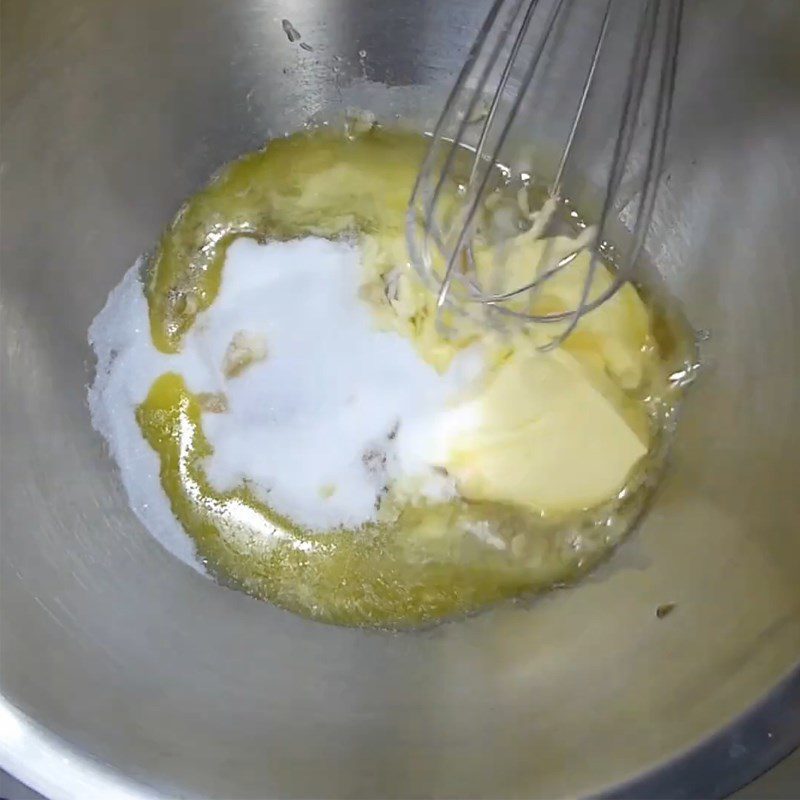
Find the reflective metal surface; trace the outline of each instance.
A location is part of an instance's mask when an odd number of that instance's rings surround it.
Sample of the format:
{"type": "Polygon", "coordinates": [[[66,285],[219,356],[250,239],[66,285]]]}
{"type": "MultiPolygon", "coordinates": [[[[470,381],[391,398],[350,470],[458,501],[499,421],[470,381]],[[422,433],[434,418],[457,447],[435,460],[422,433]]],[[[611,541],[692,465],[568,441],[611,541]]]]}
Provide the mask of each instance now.
{"type": "Polygon", "coordinates": [[[796,678],[800,659],[800,268],[800,154],[800,16],[795,3],[709,0],[688,4],[666,189],[659,202],[650,250],[696,325],[710,330],[705,374],[689,396],[671,470],[645,523],[605,566],[578,588],[422,633],[395,635],[338,629],[310,623],[207,581],[164,552],[136,523],[86,411],[85,385],[92,371],[85,339],[89,322],[135,255],[150,247],[179,204],[221,164],[275,134],[357,103],[391,115],[434,116],[488,4],[480,1],[360,0],[140,0],[136,2],[6,0],[2,6],[2,565],[0,589],[0,764],[51,797],[572,796],[595,793],[682,796],[727,792],[789,748],[798,735],[796,678]],[[281,19],[289,18],[312,52],[287,41],[281,19]],[[747,736],[724,738],[737,717],[747,736]],[[670,600],[678,606],[662,620],[654,609],[670,600]],[[785,694],[763,705],[780,684],[785,694]]]}

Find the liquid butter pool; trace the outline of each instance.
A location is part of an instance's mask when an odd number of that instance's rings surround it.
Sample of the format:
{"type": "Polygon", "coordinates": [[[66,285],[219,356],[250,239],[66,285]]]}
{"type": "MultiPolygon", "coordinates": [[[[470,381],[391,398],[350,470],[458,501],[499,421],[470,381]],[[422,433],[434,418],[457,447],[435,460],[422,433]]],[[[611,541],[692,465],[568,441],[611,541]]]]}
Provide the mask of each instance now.
{"type": "MultiPolygon", "coordinates": [[[[592,565],[622,537],[640,508],[661,453],[663,412],[673,404],[646,307],[631,286],[552,355],[541,354],[534,333],[492,337],[468,329],[454,342],[437,333],[429,298],[409,269],[402,236],[405,202],[425,143],[418,137],[374,131],[352,141],[329,132],[290,136],[236,162],[185,207],[166,233],[155,261],[131,268],[89,330],[99,364],[89,400],[94,425],[107,441],[135,512],[150,532],[175,555],[229,585],[317,619],[348,624],[403,625],[430,622],[573,578],[592,565]]],[[[564,302],[580,274],[563,281],[564,302]]]]}

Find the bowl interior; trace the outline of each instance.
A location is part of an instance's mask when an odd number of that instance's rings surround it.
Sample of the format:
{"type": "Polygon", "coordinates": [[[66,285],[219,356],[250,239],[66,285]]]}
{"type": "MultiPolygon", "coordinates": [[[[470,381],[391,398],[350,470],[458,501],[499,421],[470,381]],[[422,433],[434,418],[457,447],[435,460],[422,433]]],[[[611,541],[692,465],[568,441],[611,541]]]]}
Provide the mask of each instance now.
{"type": "Polygon", "coordinates": [[[785,4],[714,0],[688,5],[667,173],[648,251],[695,326],[708,330],[702,377],[689,394],[669,471],[647,520],[610,560],[577,588],[419,633],[398,635],[341,629],[311,623],[210,582],[169,555],[141,528],[127,507],[115,470],[90,424],[84,393],[92,368],[85,330],[135,256],[150,248],[180,203],[224,162],[274,136],[355,105],[424,125],[436,116],[489,4],[484,1],[255,0],[147,0],[125,4],[86,0],[62,5],[33,0],[3,5],[2,300],[2,616],[0,662],[7,724],[0,726],[0,757],[55,794],[75,785],[76,774],[134,793],[247,798],[270,796],[575,796],[610,789],[684,753],[752,707],[797,667],[800,656],[800,423],[800,228],[799,224],[800,20],[785,4]],[[57,741],[69,758],[55,772],[22,756],[32,740],[50,752],[57,741]],[[281,20],[289,19],[311,51],[287,40],[281,20]],[[672,615],[658,620],[654,609],[665,602],[678,603],[672,615]]]}

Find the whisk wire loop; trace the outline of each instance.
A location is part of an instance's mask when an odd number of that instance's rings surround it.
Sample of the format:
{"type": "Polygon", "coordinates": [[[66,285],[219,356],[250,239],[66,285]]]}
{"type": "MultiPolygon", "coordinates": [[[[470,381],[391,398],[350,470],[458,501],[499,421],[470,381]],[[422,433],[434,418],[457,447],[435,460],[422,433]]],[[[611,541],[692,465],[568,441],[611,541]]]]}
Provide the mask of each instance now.
{"type": "MultiPolygon", "coordinates": [[[[633,275],[648,232],[664,161],[674,87],[684,0],[603,0],[587,67],[581,79],[550,182],[542,179],[547,169],[525,166],[546,197],[530,225],[533,235],[545,234],[572,207],[565,196],[568,177],[580,172],[587,156],[575,152],[610,115],[601,101],[610,96],[619,110],[615,132],[605,138],[611,153],[606,164],[603,147],[597,147],[598,161],[604,163],[605,178],[598,182],[600,202],[597,217],[585,216],[572,251],[553,260],[552,239],[547,238],[539,264],[531,264],[531,278],[519,286],[488,290],[479,279],[473,245],[486,209],[485,201],[499,177],[506,180],[512,172],[503,166],[507,148],[526,139],[518,130],[519,123],[551,114],[531,93],[546,97],[550,87],[548,72],[556,72],[562,55],[558,38],[592,16],[586,9],[599,5],[591,0],[496,0],[482,26],[435,128],[412,195],[407,222],[407,236],[412,262],[436,296],[437,309],[446,306],[468,314],[479,307],[482,320],[494,314],[539,323],[563,323],[549,346],[555,346],[573,331],[582,317],[608,300],[633,275]],[[584,246],[592,252],[576,306],[541,314],[534,311],[534,296],[549,281],[569,266],[584,246]],[[614,225],[625,208],[632,209],[631,244],[626,258],[615,259],[613,277],[601,292],[595,291],[595,278],[614,225]],[[637,161],[643,164],[640,189],[623,204],[622,187],[637,161]],[[629,56],[615,24],[629,25],[633,10],[637,13],[629,56]],[[617,58],[622,76],[610,86],[607,74],[615,72],[603,63],[617,58]],[[593,101],[601,110],[590,113],[593,101]],[[527,310],[521,299],[528,293],[527,310]],[[653,94],[651,106],[644,100],[653,94]]],[[[569,102],[557,104],[561,117],[569,102]]]]}

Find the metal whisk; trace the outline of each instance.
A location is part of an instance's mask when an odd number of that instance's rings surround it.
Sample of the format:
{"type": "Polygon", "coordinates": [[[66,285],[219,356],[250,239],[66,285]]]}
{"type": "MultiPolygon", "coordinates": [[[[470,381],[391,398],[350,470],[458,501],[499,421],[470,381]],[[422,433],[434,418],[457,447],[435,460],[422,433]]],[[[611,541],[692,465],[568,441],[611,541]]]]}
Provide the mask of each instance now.
{"type": "Polygon", "coordinates": [[[574,329],[581,317],[610,298],[632,275],[647,233],[663,164],[677,60],[683,0],[496,0],[473,46],[434,132],[409,205],[407,233],[412,262],[436,294],[438,307],[448,306],[467,313],[478,311],[484,320],[493,313],[541,323],[561,323],[552,343],[557,344],[574,329]],[[576,238],[576,248],[590,246],[593,255],[577,306],[552,313],[533,313],[533,302],[521,308],[520,300],[537,292],[574,259],[575,251],[530,267],[530,281],[498,293],[488,290],[479,279],[472,247],[487,197],[500,180],[519,174],[523,191],[536,184],[544,201],[532,224],[542,234],[560,214],[568,222],[581,210],[583,232],[576,238]],[[621,219],[630,233],[627,248],[614,247],[614,281],[598,295],[591,290],[601,252],[607,247],[611,227],[621,219]],[[595,202],[580,203],[593,194],[595,202]],[[509,167],[522,161],[519,171],[509,167]]]}

